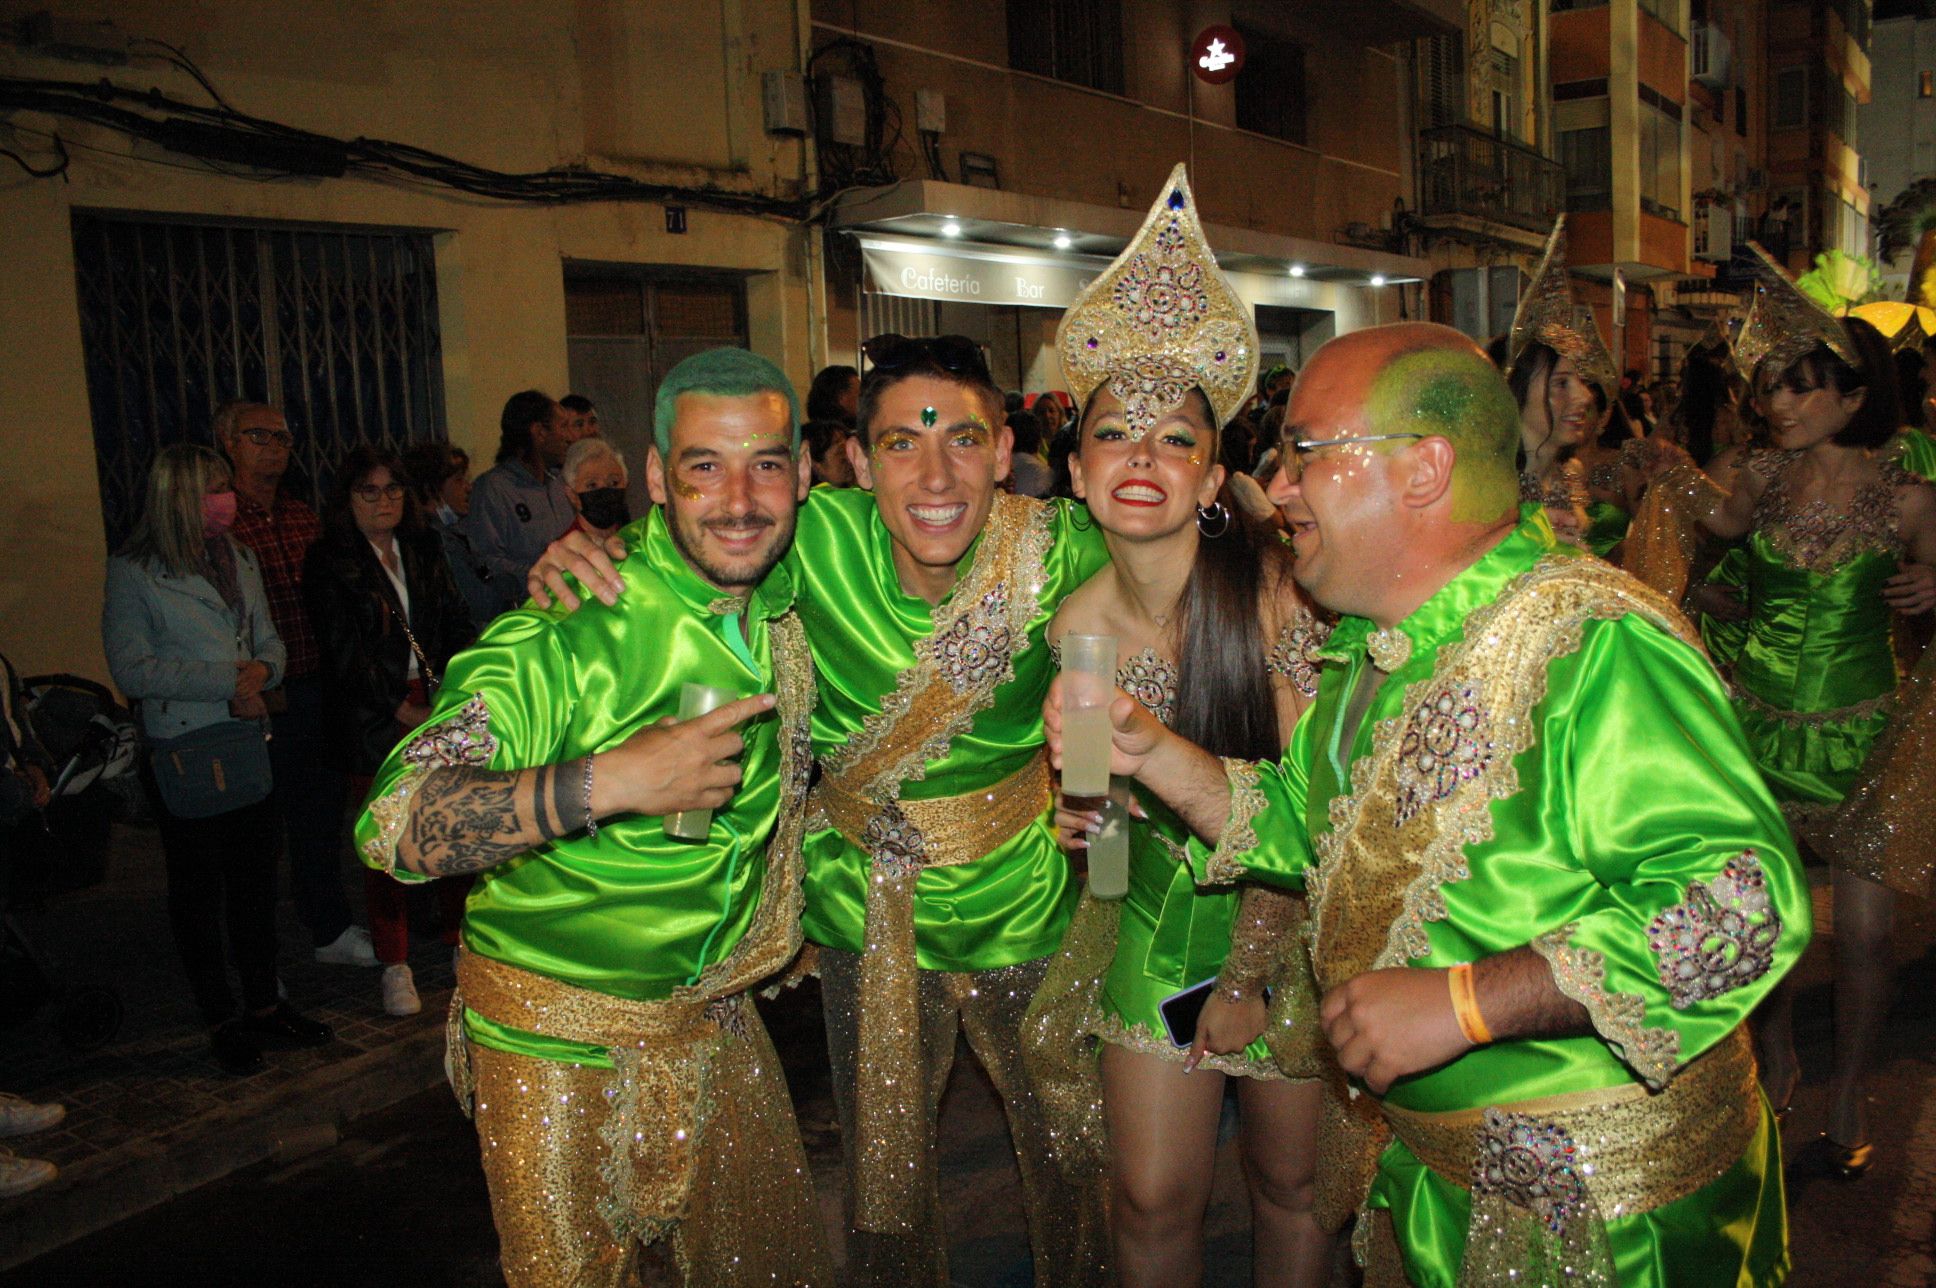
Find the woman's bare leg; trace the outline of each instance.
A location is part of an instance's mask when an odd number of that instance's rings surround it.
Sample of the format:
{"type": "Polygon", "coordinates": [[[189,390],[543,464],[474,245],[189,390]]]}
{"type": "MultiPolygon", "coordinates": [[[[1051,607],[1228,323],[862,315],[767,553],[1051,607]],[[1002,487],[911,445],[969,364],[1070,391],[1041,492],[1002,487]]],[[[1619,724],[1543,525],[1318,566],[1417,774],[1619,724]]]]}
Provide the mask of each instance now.
{"type": "Polygon", "coordinates": [[[1315,1162],[1321,1082],[1260,1081],[1246,1078],[1238,1080],[1243,1165],[1250,1192],[1253,1235],[1253,1285],[1257,1288],[1321,1288],[1328,1282],[1333,1242],[1319,1227],[1314,1212],[1315,1162]]]}
{"type": "Polygon", "coordinates": [[[1833,874],[1835,962],[1834,1002],[1835,1008],[1834,1048],[1827,1123],[1828,1137],[1841,1145],[1852,1147],[1869,1143],[1865,1098],[1868,1078],[1893,994],[1894,971],[1891,938],[1896,893],[1892,889],[1839,870],[1833,874]]]}
{"type": "Polygon", "coordinates": [[[1105,1113],[1111,1148],[1112,1230],[1117,1272],[1122,1288],[1188,1288],[1201,1282],[1203,1263],[1203,1226],[1212,1184],[1225,1075],[1204,1068],[1185,1076],[1182,1064],[1105,1043],[1101,1063],[1105,1113]]]}

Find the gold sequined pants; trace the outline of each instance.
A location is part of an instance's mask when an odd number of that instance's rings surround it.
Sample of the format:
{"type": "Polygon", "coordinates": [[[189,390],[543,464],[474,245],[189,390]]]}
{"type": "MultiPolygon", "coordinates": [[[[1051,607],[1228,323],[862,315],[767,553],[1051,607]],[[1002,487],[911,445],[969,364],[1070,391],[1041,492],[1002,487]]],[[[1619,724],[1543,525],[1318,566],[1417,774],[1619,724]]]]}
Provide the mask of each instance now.
{"type": "Polygon", "coordinates": [[[834,1280],[813,1197],[812,1187],[780,1066],[764,1028],[753,1016],[744,1039],[724,1041],[708,1068],[706,1093],[713,1105],[696,1152],[696,1168],[687,1212],[668,1236],[669,1258],[614,1235],[598,1206],[612,1188],[607,1178],[611,1152],[603,1130],[610,1112],[605,1096],[612,1071],[513,1054],[469,1043],[475,1089],[475,1118],[507,1288],[617,1288],[642,1282],[641,1255],[688,1288],[750,1288],[750,1284],[829,1287],[834,1280]]]}
{"type": "Polygon", "coordinates": [[[1088,1196],[1062,1186],[1048,1150],[1049,1131],[1026,1074],[1019,1050],[1024,1016],[1050,961],[1046,958],[988,971],[959,973],[921,970],[918,977],[921,1085],[905,1089],[910,1097],[919,1097],[927,1127],[925,1150],[911,1162],[920,1172],[927,1223],[909,1236],[874,1233],[852,1228],[855,1093],[860,955],[821,947],[820,968],[833,1087],[848,1161],[847,1281],[857,1288],[945,1288],[950,1283],[936,1172],[936,1132],[939,1108],[961,1030],[1002,1098],[1021,1179],[1036,1282],[1042,1288],[1074,1288],[1107,1283],[1107,1240],[1099,1186],[1088,1196]]]}

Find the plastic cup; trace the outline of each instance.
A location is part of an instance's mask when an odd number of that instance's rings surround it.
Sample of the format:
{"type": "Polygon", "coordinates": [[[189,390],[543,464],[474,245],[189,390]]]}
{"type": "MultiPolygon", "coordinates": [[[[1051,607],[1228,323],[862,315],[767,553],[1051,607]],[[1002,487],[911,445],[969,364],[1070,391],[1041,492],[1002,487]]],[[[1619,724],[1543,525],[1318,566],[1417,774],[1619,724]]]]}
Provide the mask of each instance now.
{"type": "Polygon", "coordinates": [[[1100,831],[1089,838],[1087,856],[1089,893],[1097,899],[1114,900],[1125,896],[1128,888],[1130,819],[1126,808],[1112,796],[1106,797],[1102,809],[1102,825],[1100,831]]]}
{"type": "MultiPolygon", "coordinates": [[[[677,721],[683,722],[708,713],[738,697],[735,691],[722,687],[688,682],[682,685],[677,721]]],[[[693,809],[666,816],[663,822],[663,830],[669,836],[688,841],[705,841],[709,835],[712,811],[708,809],[693,809]]]]}
{"type": "Polygon", "coordinates": [[[1094,809],[1093,799],[1107,795],[1113,736],[1108,711],[1116,693],[1117,642],[1113,636],[1069,634],[1062,638],[1062,791],[1065,798],[1089,798],[1094,809]]]}

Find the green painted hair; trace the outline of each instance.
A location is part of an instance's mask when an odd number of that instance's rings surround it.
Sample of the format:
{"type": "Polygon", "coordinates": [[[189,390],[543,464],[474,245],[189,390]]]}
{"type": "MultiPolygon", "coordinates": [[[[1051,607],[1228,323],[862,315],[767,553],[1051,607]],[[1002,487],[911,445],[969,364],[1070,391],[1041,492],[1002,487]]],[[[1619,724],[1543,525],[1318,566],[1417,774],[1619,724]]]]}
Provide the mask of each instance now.
{"type": "Polygon", "coordinates": [[[1462,522],[1485,522],[1512,511],[1518,496],[1517,454],[1520,443],[1518,407],[1505,380],[1480,351],[1438,347],[1401,353],[1391,359],[1375,379],[1366,405],[1370,433],[1413,433],[1446,438],[1456,451],[1452,518],[1462,522]]]}
{"type": "Polygon", "coordinates": [[[685,358],[669,371],[656,392],[654,411],[654,440],[662,458],[670,455],[671,430],[676,416],[676,401],[681,394],[694,393],[722,397],[745,397],[768,392],[780,393],[788,400],[791,447],[797,452],[799,441],[800,410],[796,392],[788,377],[772,362],[748,350],[723,346],[685,358]]]}

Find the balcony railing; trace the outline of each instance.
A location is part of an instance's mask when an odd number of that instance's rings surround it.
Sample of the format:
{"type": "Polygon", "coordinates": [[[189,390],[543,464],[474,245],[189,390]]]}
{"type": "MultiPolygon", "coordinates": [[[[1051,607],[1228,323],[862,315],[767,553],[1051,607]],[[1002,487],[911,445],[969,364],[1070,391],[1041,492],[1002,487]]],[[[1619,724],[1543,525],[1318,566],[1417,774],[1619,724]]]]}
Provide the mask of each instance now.
{"type": "Polygon", "coordinates": [[[1464,125],[1446,125],[1421,131],[1418,163],[1420,216],[1464,215],[1497,221],[1539,232],[1546,231],[1566,204],[1565,174],[1562,165],[1529,148],[1464,125]]]}

